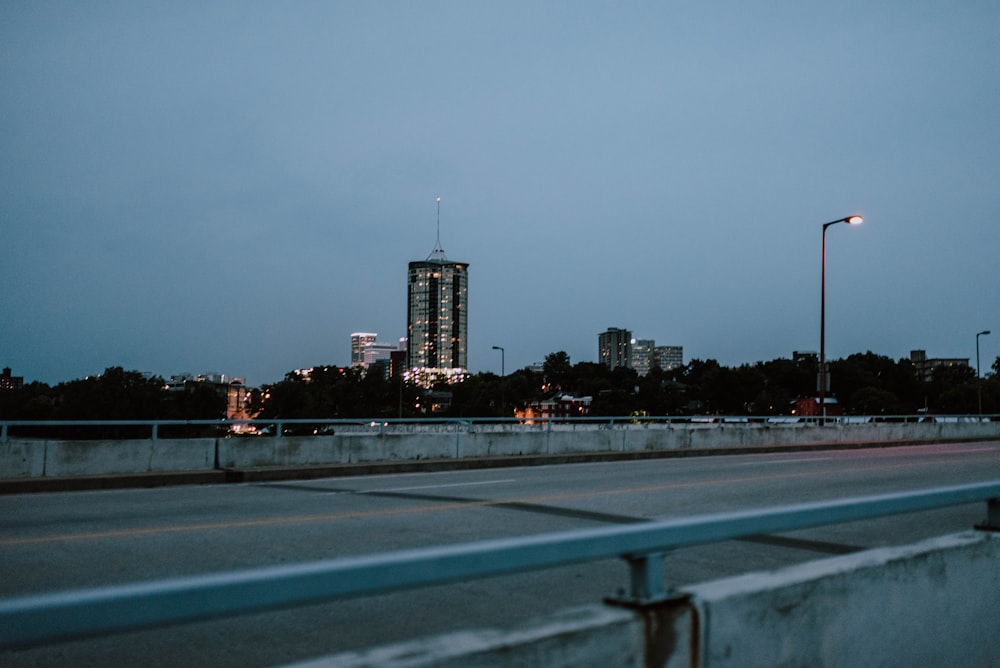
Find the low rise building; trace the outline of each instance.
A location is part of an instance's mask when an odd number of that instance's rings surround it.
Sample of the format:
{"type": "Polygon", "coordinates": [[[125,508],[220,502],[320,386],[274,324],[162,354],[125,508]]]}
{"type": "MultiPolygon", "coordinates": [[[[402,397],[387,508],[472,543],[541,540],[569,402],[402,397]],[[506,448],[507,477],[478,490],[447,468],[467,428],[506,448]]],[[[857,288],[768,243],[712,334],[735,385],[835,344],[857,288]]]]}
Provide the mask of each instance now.
{"type": "Polygon", "coordinates": [[[592,396],[578,397],[568,394],[558,394],[528,406],[522,410],[515,410],[515,417],[522,419],[526,424],[533,424],[533,419],[553,419],[589,416],[592,396]]]}
{"type": "Polygon", "coordinates": [[[0,376],[0,390],[18,390],[23,388],[23,377],[12,376],[12,369],[9,367],[4,367],[0,376]]]}
{"type": "Polygon", "coordinates": [[[930,382],[933,377],[934,370],[940,367],[954,367],[959,366],[969,367],[969,358],[928,358],[925,350],[912,350],[910,354],[910,359],[914,366],[916,375],[925,382],[930,382]]]}

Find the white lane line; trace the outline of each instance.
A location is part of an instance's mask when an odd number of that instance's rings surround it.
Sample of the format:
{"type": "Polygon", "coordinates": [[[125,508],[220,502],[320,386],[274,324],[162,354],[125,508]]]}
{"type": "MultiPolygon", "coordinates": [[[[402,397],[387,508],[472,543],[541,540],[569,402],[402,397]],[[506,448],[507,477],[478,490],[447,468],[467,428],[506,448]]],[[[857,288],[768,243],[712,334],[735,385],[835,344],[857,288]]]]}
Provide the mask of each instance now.
{"type": "Polygon", "coordinates": [[[500,480],[480,481],[474,482],[458,483],[435,485],[430,485],[390,488],[358,491],[354,493],[361,494],[407,491],[448,488],[478,486],[501,484],[516,482],[516,479],[504,479],[500,480]]]}
{"type": "Polygon", "coordinates": [[[833,459],[832,457],[816,457],[812,458],[808,457],[802,457],[802,458],[770,460],[766,461],[760,461],[733,463],[738,466],[756,466],[772,464],[808,463],[820,461],[825,461],[833,459]]]}
{"type": "Polygon", "coordinates": [[[976,448],[971,448],[949,449],[945,454],[963,453],[988,452],[997,452],[997,449],[992,447],[978,447],[976,448]]]}

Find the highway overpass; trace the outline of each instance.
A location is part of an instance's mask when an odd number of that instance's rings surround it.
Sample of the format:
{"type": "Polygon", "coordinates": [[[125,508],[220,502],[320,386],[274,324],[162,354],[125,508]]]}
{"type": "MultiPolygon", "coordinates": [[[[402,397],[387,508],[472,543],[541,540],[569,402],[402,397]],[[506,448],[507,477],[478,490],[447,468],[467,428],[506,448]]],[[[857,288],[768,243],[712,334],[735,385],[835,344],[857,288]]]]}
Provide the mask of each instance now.
{"type": "MultiPolygon", "coordinates": [[[[492,539],[542,535],[548,532],[638,523],[991,480],[1000,478],[1000,442],[988,440],[934,445],[770,452],[722,457],[693,457],[299,480],[152,489],[0,496],[0,595],[6,599],[37,592],[149,580],[492,539]]],[[[628,583],[628,570],[621,560],[602,561],[304,607],[2,652],[0,658],[8,665],[152,664],[275,665],[333,654],[339,663],[373,656],[370,648],[421,641],[463,629],[493,629],[494,635],[545,627],[530,620],[566,620],[565,608],[594,605],[628,583]]],[[[809,567],[818,559],[849,559],[965,532],[984,519],[982,503],[793,532],[759,535],[671,552],[662,563],[666,583],[678,591],[706,591],[724,578],[809,567]]],[[[879,618],[881,595],[868,607],[879,624],[902,622],[879,618]]],[[[852,641],[833,628],[833,639],[852,641]]],[[[995,559],[985,575],[996,575],[995,559]]]]}

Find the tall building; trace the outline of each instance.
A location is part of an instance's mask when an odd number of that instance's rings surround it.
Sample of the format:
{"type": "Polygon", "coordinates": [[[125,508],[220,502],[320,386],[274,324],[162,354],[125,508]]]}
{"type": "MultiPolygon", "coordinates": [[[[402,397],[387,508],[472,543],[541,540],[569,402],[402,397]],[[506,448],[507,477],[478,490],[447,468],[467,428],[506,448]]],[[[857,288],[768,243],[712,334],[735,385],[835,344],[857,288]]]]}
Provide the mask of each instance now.
{"type": "Polygon", "coordinates": [[[438,198],[438,226],[436,246],[425,260],[410,262],[408,274],[407,365],[412,381],[428,386],[439,380],[451,382],[463,379],[466,375],[468,346],[467,336],[468,324],[468,263],[450,261],[441,246],[440,235],[440,198],[438,198]]]}
{"type": "Polygon", "coordinates": [[[654,365],[654,357],[655,341],[643,339],[631,339],[631,350],[630,367],[636,371],[639,376],[646,376],[654,365]]]}
{"type": "Polygon", "coordinates": [[[376,342],[377,337],[377,333],[357,332],[351,334],[351,365],[352,367],[365,365],[364,353],[365,347],[376,342]]]}
{"type": "Polygon", "coordinates": [[[646,376],[655,366],[665,371],[683,366],[683,346],[656,346],[654,339],[631,339],[630,361],[629,366],[636,371],[639,376],[646,376]]]}
{"type": "Polygon", "coordinates": [[[599,334],[599,361],[612,370],[619,367],[629,368],[631,360],[631,334],[629,330],[609,327],[607,331],[599,334]]]}
{"type": "Polygon", "coordinates": [[[653,366],[659,366],[662,370],[667,371],[683,366],[683,346],[656,346],[653,351],[653,366]]]}
{"type": "Polygon", "coordinates": [[[388,363],[391,358],[391,354],[399,349],[396,345],[390,344],[371,343],[366,346],[363,351],[363,366],[367,368],[374,364],[381,362],[388,363]]]}

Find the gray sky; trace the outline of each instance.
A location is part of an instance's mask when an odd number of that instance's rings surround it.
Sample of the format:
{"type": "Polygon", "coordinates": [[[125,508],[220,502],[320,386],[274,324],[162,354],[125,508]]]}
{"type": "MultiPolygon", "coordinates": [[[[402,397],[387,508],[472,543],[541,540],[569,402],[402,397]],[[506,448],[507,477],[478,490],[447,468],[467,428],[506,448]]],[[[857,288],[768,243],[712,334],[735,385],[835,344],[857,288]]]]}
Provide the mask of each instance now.
{"type": "Polygon", "coordinates": [[[869,350],[899,359],[918,347],[937,357],[975,357],[975,332],[995,330],[980,340],[984,368],[1000,353],[1000,122],[1000,2],[804,2],[4,2],[0,7],[0,361],[27,379],[55,383],[118,366],[161,374],[215,371],[266,384],[301,366],[350,363],[349,333],[374,330],[385,343],[405,335],[406,262],[427,258],[435,243],[435,198],[441,196],[441,242],[450,259],[470,263],[470,369],[500,372],[500,345],[510,372],[564,349],[574,362],[597,360],[597,334],[611,325],[685,350],[685,360],[714,358],[730,366],[819,348],[821,225],[844,215],[864,214],[864,225],[828,229],[827,354],[831,359],[869,350]]]}

